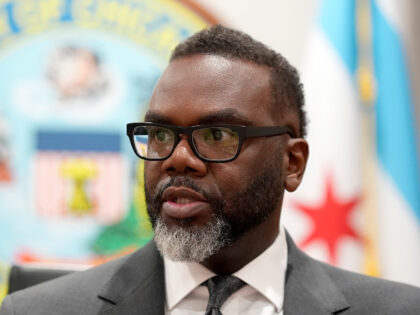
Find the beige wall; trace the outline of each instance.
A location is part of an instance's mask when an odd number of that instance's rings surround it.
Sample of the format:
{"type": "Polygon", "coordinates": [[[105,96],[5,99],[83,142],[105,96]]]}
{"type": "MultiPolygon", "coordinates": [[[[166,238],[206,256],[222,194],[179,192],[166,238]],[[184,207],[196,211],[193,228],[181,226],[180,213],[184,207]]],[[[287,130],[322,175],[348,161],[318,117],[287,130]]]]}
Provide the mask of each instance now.
{"type": "Polygon", "coordinates": [[[300,69],[302,64],[303,54],[309,29],[314,21],[317,5],[319,0],[255,0],[195,0],[195,1],[219,18],[225,24],[244,31],[282,54],[294,65],[300,69]]]}

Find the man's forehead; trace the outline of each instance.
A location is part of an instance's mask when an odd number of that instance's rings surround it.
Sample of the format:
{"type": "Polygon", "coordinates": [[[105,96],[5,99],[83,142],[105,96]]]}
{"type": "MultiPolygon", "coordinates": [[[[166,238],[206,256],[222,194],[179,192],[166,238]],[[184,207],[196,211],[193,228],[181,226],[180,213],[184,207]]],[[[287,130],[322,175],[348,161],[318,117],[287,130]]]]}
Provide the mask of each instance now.
{"type": "Polygon", "coordinates": [[[155,90],[164,91],[180,88],[185,89],[192,86],[196,88],[204,86],[209,94],[214,89],[221,90],[229,88],[236,88],[245,87],[249,90],[259,89],[269,87],[271,83],[271,74],[269,69],[265,66],[259,65],[251,61],[240,59],[233,59],[216,55],[199,54],[190,56],[181,57],[172,61],[168,66],[157,83],[155,90]]]}
{"type": "Polygon", "coordinates": [[[151,118],[151,112],[156,119],[156,114],[172,119],[185,115],[194,115],[195,122],[216,119],[220,121],[239,120],[250,121],[250,116],[254,116],[257,110],[262,113],[266,107],[271,113],[272,98],[270,74],[268,69],[251,62],[209,55],[193,55],[195,56],[182,57],[171,62],[154,89],[149,107],[148,118],[151,118]]]}
{"type": "Polygon", "coordinates": [[[207,69],[206,75],[211,78],[214,76],[226,75],[230,76],[233,75],[232,70],[234,68],[242,72],[254,71],[259,68],[264,69],[268,69],[265,67],[248,60],[236,58],[231,58],[214,54],[194,54],[187,56],[179,57],[171,61],[168,65],[162,77],[169,77],[169,73],[174,73],[179,74],[179,73],[188,75],[194,72],[199,72],[203,69],[207,69]]]}

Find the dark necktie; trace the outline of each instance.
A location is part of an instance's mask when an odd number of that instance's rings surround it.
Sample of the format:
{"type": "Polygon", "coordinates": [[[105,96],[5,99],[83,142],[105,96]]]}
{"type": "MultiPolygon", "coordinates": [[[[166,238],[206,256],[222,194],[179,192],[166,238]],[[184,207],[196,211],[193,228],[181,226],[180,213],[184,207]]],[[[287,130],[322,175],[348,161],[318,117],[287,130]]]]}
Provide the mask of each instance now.
{"type": "Polygon", "coordinates": [[[234,276],[228,275],[218,275],[209,279],[204,283],[207,287],[209,291],[209,300],[205,314],[206,315],[222,315],[220,309],[223,304],[229,297],[231,295],[245,285],[245,282],[234,276]]]}

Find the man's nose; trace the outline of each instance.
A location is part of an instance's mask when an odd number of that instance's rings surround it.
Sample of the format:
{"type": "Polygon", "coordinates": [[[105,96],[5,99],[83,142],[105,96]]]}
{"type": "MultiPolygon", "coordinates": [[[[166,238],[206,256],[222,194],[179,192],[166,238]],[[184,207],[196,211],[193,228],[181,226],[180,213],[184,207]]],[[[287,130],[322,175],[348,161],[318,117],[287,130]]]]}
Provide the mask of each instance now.
{"type": "Polygon", "coordinates": [[[186,136],[181,135],[181,139],[175,148],[171,156],[167,159],[163,161],[162,166],[163,171],[170,173],[172,172],[178,174],[185,174],[190,173],[190,175],[200,176],[204,176],[207,171],[207,167],[206,163],[197,157],[190,146],[187,140],[186,136]]]}

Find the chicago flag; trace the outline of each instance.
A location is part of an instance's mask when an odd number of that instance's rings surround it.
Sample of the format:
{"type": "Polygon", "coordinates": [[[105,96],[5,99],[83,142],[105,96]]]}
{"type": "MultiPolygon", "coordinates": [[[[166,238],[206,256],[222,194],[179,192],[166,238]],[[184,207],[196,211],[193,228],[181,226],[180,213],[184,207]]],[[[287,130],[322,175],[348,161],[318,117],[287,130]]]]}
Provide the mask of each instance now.
{"type": "Polygon", "coordinates": [[[313,256],[348,269],[394,280],[420,285],[420,179],[415,112],[403,34],[404,24],[407,20],[401,7],[406,1],[380,0],[325,0],[321,4],[317,23],[310,36],[303,75],[306,97],[306,109],[309,117],[308,140],[310,147],[310,156],[303,183],[296,193],[286,195],[283,223],[293,236],[299,246],[313,256]]]}

